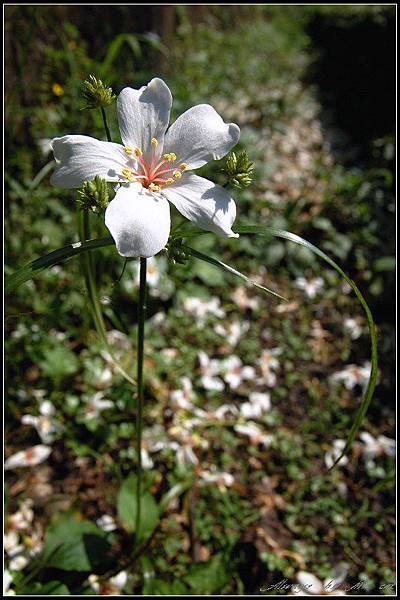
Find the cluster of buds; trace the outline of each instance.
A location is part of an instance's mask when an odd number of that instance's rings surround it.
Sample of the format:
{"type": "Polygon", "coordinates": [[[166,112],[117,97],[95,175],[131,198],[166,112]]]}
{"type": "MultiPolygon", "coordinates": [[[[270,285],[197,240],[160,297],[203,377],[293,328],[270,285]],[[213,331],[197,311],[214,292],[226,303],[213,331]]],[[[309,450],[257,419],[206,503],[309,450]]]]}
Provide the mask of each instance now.
{"type": "Polygon", "coordinates": [[[173,264],[186,264],[189,258],[189,255],[182,246],[183,246],[183,238],[177,238],[175,239],[171,239],[168,243],[165,249],[167,253],[169,258],[173,264]]]}
{"type": "Polygon", "coordinates": [[[243,189],[249,186],[252,182],[252,173],[254,169],[253,164],[249,160],[247,150],[243,150],[238,156],[233,152],[226,158],[225,166],[221,171],[226,174],[228,178],[228,183],[236,188],[243,189]]]}
{"type": "Polygon", "coordinates": [[[96,176],[93,180],[84,182],[82,188],[77,191],[77,203],[80,208],[84,210],[90,210],[95,213],[98,214],[105,210],[109,202],[109,196],[107,182],[98,176],[96,176]]]}
{"type": "Polygon", "coordinates": [[[87,104],[84,108],[87,109],[94,109],[107,107],[117,98],[113,93],[112,88],[108,87],[99,79],[98,79],[93,75],[89,75],[88,79],[83,82],[82,87],[83,87],[82,94],[87,104]]]}

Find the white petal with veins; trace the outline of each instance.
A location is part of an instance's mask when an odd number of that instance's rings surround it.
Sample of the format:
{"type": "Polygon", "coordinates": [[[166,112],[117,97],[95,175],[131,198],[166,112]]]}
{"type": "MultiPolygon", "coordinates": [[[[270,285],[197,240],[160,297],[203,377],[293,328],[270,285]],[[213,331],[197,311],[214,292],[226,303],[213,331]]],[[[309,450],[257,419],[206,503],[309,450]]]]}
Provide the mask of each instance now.
{"type": "Polygon", "coordinates": [[[167,243],[170,230],[170,216],[169,205],[165,198],[158,194],[157,195],[147,192],[140,184],[135,183],[125,186],[121,186],[106,210],[105,217],[105,223],[116,243],[117,250],[122,256],[131,257],[150,257],[158,253],[167,243]]]}
{"type": "Polygon", "coordinates": [[[228,192],[221,187],[206,179],[193,174],[186,173],[183,178],[169,188],[163,189],[162,193],[178,210],[185,217],[196,225],[202,228],[215,233],[223,237],[239,237],[231,229],[236,216],[236,206],[235,202],[228,192]]]}
{"type": "Polygon", "coordinates": [[[96,175],[108,181],[119,181],[122,168],[127,164],[127,156],[121,145],[109,142],[100,141],[88,136],[78,135],[68,135],[52,139],[52,146],[56,163],[56,168],[50,180],[51,184],[63,188],[71,189],[80,187],[84,181],[93,179],[96,175]]]}
{"type": "Polygon", "coordinates": [[[214,108],[206,104],[202,104],[190,108],[177,119],[169,129],[165,138],[164,152],[175,152],[179,160],[187,163],[190,169],[196,169],[212,160],[218,160],[227,154],[231,148],[237,144],[240,136],[240,128],[234,123],[226,124],[214,108]]]}

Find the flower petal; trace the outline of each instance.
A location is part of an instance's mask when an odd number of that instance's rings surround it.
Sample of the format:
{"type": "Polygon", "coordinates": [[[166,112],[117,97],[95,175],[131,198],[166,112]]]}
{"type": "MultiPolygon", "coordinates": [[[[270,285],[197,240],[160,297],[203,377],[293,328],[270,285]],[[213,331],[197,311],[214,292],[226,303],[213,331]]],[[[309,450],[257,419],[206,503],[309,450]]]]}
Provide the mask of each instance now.
{"type": "Polygon", "coordinates": [[[150,193],[138,183],[133,183],[126,186],[121,186],[117,192],[115,197],[108,206],[105,213],[105,223],[114,238],[118,252],[123,256],[130,257],[150,257],[158,253],[167,243],[170,230],[170,217],[169,204],[162,196],[150,193]]]}
{"type": "Polygon", "coordinates": [[[178,156],[178,160],[187,163],[189,168],[194,169],[198,168],[212,160],[218,160],[227,154],[231,148],[237,144],[240,136],[240,129],[235,123],[226,124],[214,108],[206,104],[201,104],[191,108],[181,115],[168,130],[165,140],[164,152],[168,153],[173,152],[178,156]]]}
{"type": "Polygon", "coordinates": [[[52,147],[57,166],[49,182],[56,186],[69,189],[80,187],[84,181],[92,179],[97,175],[108,181],[119,181],[119,174],[127,162],[127,157],[121,145],[109,142],[100,141],[88,136],[76,135],[68,135],[52,139],[52,147]]]}
{"type": "Polygon", "coordinates": [[[117,102],[118,121],[122,140],[125,146],[139,147],[145,154],[151,150],[151,139],[155,138],[159,143],[159,149],[161,153],[165,132],[168,126],[170,111],[172,103],[172,95],[167,85],[160,78],[154,78],[149,83],[138,90],[127,87],[122,90],[118,97],[117,102]]]}
{"type": "Polygon", "coordinates": [[[223,237],[238,237],[231,228],[236,216],[236,206],[235,202],[228,192],[221,187],[206,179],[190,173],[185,173],[181,180],[162,190],[163,195],[178,209],[181,214],[201,228],[214,232],[223,237]]]}
{"type": "Polygon", "coordinates": [[[323,590],[323,586],[321,581],[313,574],[308,572],[300,571],[297,575],[297,580],[299,585],[305,593],[309,595],[320,594],[323,590]]]}

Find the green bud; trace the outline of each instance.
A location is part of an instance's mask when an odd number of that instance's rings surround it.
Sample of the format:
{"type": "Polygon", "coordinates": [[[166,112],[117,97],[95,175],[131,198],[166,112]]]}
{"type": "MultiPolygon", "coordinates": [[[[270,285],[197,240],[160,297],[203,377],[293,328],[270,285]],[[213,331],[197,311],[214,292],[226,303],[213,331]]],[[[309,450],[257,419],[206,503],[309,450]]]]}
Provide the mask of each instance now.
{"type": "Polygon", "coordinates": [[[107,207],[109,200],[108,186],[106,181],[98,176],[96,176],[93,180],[84,182],[82,188],[77,191],[77,203],[80,208],[84,210],[90,210],[97,214],[101,213],[107,207]]]}
{"type": "Polygon", "coordinates": [[[170,259],[173,264],[186,264],[189,258],[189,256],[182,246],[183,244],[183,238],[177,238],[169,241],[165,248],[169,259],[170,259]]]}
{"type": "Polygon", "coordinates": [[[254,169],[253,164],[249,160],[247,150],[243,150],[238,156],[233,152],[226,158],[225,166],[221,171],[227,175],[229,184],[240,189],[243,189],[249,186],[252,182],[252,173],[254,169]]]}
{"type": "Polygon", "coordinates": [[[112,87],[108,87],[99,79],[98,79],[93,75],[89,75],[88,79],[83,82],[82,87],[82,94],[87,104],[83,109],[93,109],[108,107],[116,98],[112,91],[112,87]]]}

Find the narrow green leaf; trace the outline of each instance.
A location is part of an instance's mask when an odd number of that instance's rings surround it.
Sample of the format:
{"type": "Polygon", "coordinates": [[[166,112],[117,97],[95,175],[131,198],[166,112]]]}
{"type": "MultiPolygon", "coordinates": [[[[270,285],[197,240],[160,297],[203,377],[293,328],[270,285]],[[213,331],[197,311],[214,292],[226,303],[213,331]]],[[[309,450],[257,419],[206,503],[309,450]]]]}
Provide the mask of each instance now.
{"type": "Polygon", "coordinates": [[[284,301],[287,301],[284,297],[273,291],[253,281],[243,274],[232,267],[223,262],[219,260],[202,253],[196,250],[185,245],[182,245],[182,248],[192,256],[199,259],[204,261],[232,274],[246,282],[247,285],[251,285],[261,290],[266,293],[270,294],[284,301]]]}
{"type": "Polygon", "coordinates": [[[376,384],[378,366],[377,345],[374,321],[369,307],[362,294],[356,285],[354,281],[349,278],[335,261],[334,261],[320,249],[304,239],[297,235],[277,228],[260,226],[252,226],[248,225],[235,227],[235,231],[240,234],[254,234],[269,237],[273,236],[285,239],[307,248],[321,258],[341,275],[346,282],[351,286],[364,310],[367,318],[370,336],[371,346],[371,370],[368,385],[357,413],[354,420],[345,446],[342,453],[331,467],[331,470],[350,449],[370,405],[376,384]]]}
{"type": "Polygon", "coordinates": [[[54,251],[29,263],[6,278],[5,293],[11,293],[18,287],[44,270],[67,260],[76,255],[114,244],[114,240],[110,237],[106,237],[97,239],[74,243],[54,251]]]}

